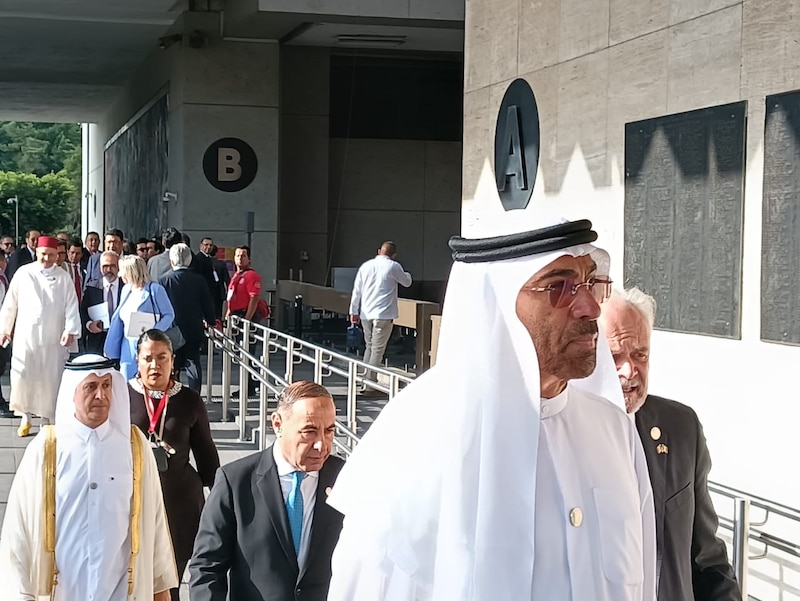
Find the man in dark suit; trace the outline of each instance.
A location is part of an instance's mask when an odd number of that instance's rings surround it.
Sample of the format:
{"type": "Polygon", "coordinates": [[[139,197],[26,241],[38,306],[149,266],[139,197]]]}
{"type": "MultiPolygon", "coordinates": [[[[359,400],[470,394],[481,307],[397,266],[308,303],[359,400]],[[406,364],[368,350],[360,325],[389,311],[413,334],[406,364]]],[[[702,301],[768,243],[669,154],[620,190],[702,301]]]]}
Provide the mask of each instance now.
{"type": "MultiPolygon", "coordinates": [[[[104,239],[104,251],[114,251],[119,257],[123,256],[124,233],[118,229],[110,229],[106,231],[104,239]]],[[[101,253],[95,253],[88,260],[86,272],[86,282],[99,280],[103,277],[100,268],[100,263],[101,253]]]]}
{"type": "Polygon", "coordinates": [[[193,601],[225,601],[228,597],[228,584],[230,580],[230,599],[253,601],[326,601],[331,575],[331,556],[342,526],[342,516],[326,503],[327,495],[343,465],[342,459],[330,456],[335,428],[335,407],[329,391],[315,383],[300,381],[288,386],[279,397],[277,411],[270,416],[277,438],[275,444],[264,451],[223,466],[217,471],[215,483],[203,511],[190,565],[190,596],[193,601]]]}
{"type": "Polygon", "coordinates": [[[210,251],[210,255],[213,269],[215,274],[216,290],[213,299],[217,319],[222,320],[224,315],[223,308],[223,303],[227,296],[227,292],[230,282],[230,275],[226,263],[216,258],[218,247],[212,244],[210,251]]]}
{"type": "Polygon", "coordinates": [[[36,260],[36,249],[40,232],[36,230],[32,230],[28,232],[25,241],[27,245],[17,250],[9,257],[6,272],[6,278],[10,281],[18,268],[36,260]]]}
{"type": "MultiPolygon", "coordinates": [[[[192,261],[189,269],[202,277],[206,284],[210,294],[213,296],[216,285],[214,277],[214,272],[211,259],[206,253],[201,251],[196,253],[192,252],[192,261]]],[[[183,243],[191,248],[190,238],[187,234],[182,234],[183,243]]]]}
{"type": "Polygon", "coordinates": [[[728,558],[725,543],[717,537],[718,519],[708,491],[707,480],[711,462],[702,427],[694,411],[688,406],[647,393],[650,341],[655,312],[655,299],[635,288],[621,292],[615,291],[610,300],[602,305],[601,323],[608,339],[624,394],[627,413],[635,413],[635,423],[645,452],[655,502],[658,569],[658,601],[741,601],[741,594],[728,558]]]}
{"type": "Polygon", "coordinates": [[[215,318],[211,296],[202,277],[188,269],[192,259],[192,252],[186,244],[180,243],[172,246],[168,251],[172,270],[160,277],[158,281],[166,290],[175,313],[174,322],[180,329],[185,341],[184,345],[176,350],[175,364],[178,369],[186,373],[189,388],[199,393],[202,385],[202,371],[200,357],[200,352],[205,339],[204,332],[205,324],[214,325],[215,318]]]}
{"type": "Polygon", "coordinates": [[[119,268],[118,263],[120,257],[113,251],[106,251],[99,254],[100,259],[99,266],[102,276],[99,280],[88,281],[84,288],[80,304],[80,311],[84,343],[86,352],[102,355],[108,328],[108,324],[104,324],[101,320],[92,320],[89,314],[89,307],[105,304],[109,320],[114,311],[119,305],[123,284],[118,275],[119,268]]]}

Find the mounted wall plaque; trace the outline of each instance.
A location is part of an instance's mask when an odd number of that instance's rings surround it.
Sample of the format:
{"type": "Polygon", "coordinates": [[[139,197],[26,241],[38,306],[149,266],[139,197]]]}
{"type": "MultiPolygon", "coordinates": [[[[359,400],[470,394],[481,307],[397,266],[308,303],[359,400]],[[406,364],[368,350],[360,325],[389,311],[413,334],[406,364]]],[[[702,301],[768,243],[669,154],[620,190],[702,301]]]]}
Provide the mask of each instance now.
{"type": "Polygon", "coordinates": [[[800,147],[800,91],[767,97],[764,149],[761,292],[761,338],[767,341],[796,344],[800,344],[800,280],[795,273],[800,262],[800,147]]]}
{"type": "Polygon", "coordinates": [[[625,185],[624,278],[626,287],[637,286],[657,300],[656,328],[733,338],[740,337],[743,199],[746,116],[746,103],[740,102],[627,124],[625,132],[625,185]]]}
{"type": "Polygon", "coordinates": [[[525,209],[530,200],[536,178],[539,158],[540,136],[538,108],[532,89],[525,79],[515,79],[506,90],[498,113],[495,136],[494,166],[498,192],[505,210],[525,209]]]}

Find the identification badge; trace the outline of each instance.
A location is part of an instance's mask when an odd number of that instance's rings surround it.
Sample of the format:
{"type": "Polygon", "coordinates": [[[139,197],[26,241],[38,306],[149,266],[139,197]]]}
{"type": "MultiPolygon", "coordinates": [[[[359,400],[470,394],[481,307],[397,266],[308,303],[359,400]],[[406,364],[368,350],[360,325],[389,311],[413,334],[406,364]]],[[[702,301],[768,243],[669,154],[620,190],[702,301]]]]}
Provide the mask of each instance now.
{"type": "Polygon", "coordinates": [[[161,446],[156,443],[151,443],[151,445],[156,462],[157,468],[159,472],[166,472],[168,469],[168,456],[166,450],[161,446]]]}

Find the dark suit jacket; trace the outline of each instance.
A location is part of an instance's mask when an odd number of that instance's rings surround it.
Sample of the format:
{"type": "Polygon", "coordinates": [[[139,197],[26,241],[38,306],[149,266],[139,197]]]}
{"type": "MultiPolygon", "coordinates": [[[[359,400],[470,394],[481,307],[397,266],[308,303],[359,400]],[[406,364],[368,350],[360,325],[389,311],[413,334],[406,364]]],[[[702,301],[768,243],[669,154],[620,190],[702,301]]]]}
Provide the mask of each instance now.
{"type": "Polygon", "coordinates": [[[644,448],[654,496],[658,553],[662,560],[658,596],[659,601],[741,601],[741,594],[728,558],[724,542],[717,537],[718,519],[707,489],[707,477],[712,465],[701,425],[693,409],[679,403],[649,394],[644,404],[635,415],[635,423],[644,448]],[[658,453],[659,445],[665,445],[666,452],[658,453]]]}
{"type": "Polygon", "coordinates": [[[226,263],[213,257],[211,260],[213,269],[216,276],[215,285],[216,283],[215,293],[213,297],[214,306],[217,319],[222,319],[223,315],[222,308],[227,295],[228,286],[230,282],[230,274],[228,271],[226,263]]]}
{"type": "MultiPolygon", "coordinates": [[[[86,327],[86,325],[90,320],[88,312],[89,307],[105,302],[102,280],[87,281],[83,292],[83,296],[79,307],[80,313],[84,344],[86,352],[103,355],[105,342],[107,334],[105,331],[98,334],[90,333],[86,327]]],[[[123,286],[121,279],[118,284],[117,293],[117,297],[115,307],[118,307],[123,286]]]]}
{"type": "Polygon", "coordinates": [[[30,263],[34,261],[27,246],[26,246],[15,251],[9,258],[7,263],[7,267],[5,271],[7,279],[10,281],[17,269],[22,266],[30,263]]]}
{"type": "Polygon", "coordinates": [[[213,326],[215,318],[211,296],[202,277],[197,274],[186,269],[170,271],[159,278],[159,282],[166,290],[175,313],[174,323],[178,325],[187,344],[195,348],[204,340],[204,333],[203,320],[213,326]]]}
{"type": "Polygon", "coordinates": [[[192,601],[225,601],[228,594],[228,573],[230,573],[230,599],[253,601],[326,601],[331,575],[331,557],[341,531],[343,516],[326,503],[326,489],[332,486],[343,464],[341,459],[331,455],[320,471],[313,518],[308,558],[303,573],[299,571],[272,446],[260,453],[249,456],[224,466],[217,471],[215,483],[204,507],[190,565],[190,594],[192,601]]]}
{"type": "Polygon", "coordinates": [[[100,258],[102,254],[102,250],[92,255],[88,259],[84,281],[84,290],[90,281],[99,281],[103,276],[100,267],[100,258]]]}
{"type": "Polygon", "coordinates": [[[188,269],[201,276],[206,284],[212,299],[216,288],[216,283],[214,279],[214,273],[211,258],[201,252],[193,253],[193,257],[188,269]]]}
{"type": "Polygon", "coordinates": [[[82,273],[83,281],[86,282],[86,273],[90,257],[92,256],[90,252],[84,246],[80,262],[82,273]]]}

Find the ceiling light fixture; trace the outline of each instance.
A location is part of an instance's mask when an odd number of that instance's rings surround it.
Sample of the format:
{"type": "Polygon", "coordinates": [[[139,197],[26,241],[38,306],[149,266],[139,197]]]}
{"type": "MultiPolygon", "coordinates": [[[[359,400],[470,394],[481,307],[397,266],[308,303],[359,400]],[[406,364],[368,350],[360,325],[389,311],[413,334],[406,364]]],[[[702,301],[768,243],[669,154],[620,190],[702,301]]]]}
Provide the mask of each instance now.
{"type": "Polygon", "coordinates": [[[372,47],[381,46],[400,46],[405,44],[407,36],[403,35],[362,34],[341,34],[336,36],[337,44],[353,46],[368,46],[372,47]]]}

